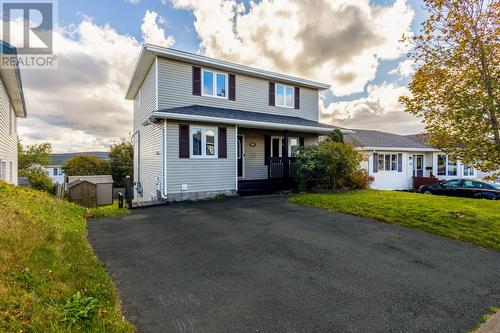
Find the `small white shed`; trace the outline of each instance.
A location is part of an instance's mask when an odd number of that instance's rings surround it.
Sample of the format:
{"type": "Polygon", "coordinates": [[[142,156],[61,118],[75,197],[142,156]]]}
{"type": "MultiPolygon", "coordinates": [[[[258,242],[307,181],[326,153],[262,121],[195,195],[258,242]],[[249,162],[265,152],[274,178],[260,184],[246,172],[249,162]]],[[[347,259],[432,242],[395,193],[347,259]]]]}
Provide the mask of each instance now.
{"type": "Polygon", "coordinates": [[[68,176],[68,189],[70,193],[70,201],[78,202],[80,200],[77,198],[73,198],[72,195],[77,197],[79,192],[71,189],[77,187],[84,183],[89,183],[95,185],[95,198],[97,206],[110,205],[113,203],[113,180],[111,175],[98,175],[96,176],[68,176]]]}

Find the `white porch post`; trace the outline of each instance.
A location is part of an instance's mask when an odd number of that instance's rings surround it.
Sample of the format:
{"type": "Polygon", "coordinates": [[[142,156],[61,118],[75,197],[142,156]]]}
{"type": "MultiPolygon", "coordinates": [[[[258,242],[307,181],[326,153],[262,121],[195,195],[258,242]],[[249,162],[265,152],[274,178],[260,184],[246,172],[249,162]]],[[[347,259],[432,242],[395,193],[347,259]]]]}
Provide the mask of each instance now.
{"type": "Polygon", "coordinates": [[[236,124],[235,129],[235,187],[237,193],[239,189],[238,178],[238,127],[236,124]]]}

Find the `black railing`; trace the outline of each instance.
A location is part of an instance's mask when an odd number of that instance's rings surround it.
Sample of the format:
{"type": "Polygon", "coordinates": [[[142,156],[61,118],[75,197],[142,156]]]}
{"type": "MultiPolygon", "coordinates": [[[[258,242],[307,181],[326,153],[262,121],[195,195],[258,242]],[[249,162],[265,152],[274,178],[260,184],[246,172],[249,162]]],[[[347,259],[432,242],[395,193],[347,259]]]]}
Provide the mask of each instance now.
{"type": "Polygon", "coordinates": [[[287,178],[294,177],[296,170],[296,157],[270,157],[268,165],[268,179],[281,178],[287,178]]]}

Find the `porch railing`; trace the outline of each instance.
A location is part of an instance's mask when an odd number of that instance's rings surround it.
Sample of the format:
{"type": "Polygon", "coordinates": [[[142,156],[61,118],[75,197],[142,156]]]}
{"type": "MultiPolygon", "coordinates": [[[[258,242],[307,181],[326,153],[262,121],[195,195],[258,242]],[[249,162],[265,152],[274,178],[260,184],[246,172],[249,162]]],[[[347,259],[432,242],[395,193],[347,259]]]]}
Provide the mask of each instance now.
{"type": "Polygon", "coordinates": [[[268,179],[281,178],[294,178],[296,171],[296,157],[270,157],[268,165],[268,179]]]}
{"type": "Polygon", "coordinates": [[[413,192],[417,192],[422,185],[428,185],[435,184],[439,183],[439,179],[431,175],[431,177],[412,177],[413,192]]]}

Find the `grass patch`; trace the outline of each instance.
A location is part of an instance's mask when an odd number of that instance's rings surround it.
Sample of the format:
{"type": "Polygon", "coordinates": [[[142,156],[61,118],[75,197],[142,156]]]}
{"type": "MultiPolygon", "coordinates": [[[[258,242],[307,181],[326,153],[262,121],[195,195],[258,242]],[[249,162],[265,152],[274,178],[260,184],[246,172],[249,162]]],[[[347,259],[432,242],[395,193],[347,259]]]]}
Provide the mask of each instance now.
{"type": "Polygon", "coordinates": [[[86,237],[85,209],[65,201],[56,199],[42,192],[13,186],[0,181],[0,332],[132,332],[133,328],[122,316],[115,288],[105,269],[94,255],[86,237]]]}
{"type": "Polygon", "coordinates": [[[130,215],[130,211],[126,208],[118,208],[118,201],[114,200],[112,205],[102,206],[100,206],[96,208],[88,208],[86,212],[86,216],[89,218],[105,217],[112,216],[125,216],[130,215]]]}
{"type": "Polygon", "coordinates": [[[290,197],[290,202],[371,218],[408,227],[422,230],[451,238],[465,241],[491,249],[500,250],[500,201],[491,201],[463,198],[428,195],[413,193],[389,191],[361,190],[328,194],[300,194],[290,197]]]}

